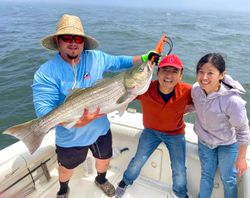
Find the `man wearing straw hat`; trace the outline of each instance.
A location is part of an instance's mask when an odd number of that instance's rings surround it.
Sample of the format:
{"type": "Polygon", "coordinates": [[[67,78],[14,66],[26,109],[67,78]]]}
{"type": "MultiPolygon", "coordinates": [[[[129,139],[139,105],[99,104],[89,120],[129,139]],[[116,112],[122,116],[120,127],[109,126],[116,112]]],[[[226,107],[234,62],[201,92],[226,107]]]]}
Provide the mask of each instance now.
{"type": "MultiPolygon", "coordinates": [[[[69,90],[76,88],[84,88],[92,86],[98,80],[102,78],[103,72],[108,71],[117,71],[129,68],[136,64],[141,64],[143,60],[148,60],[148,53],[142,56],[113,56],[97,50],[92,50],[98,47],[98,42],[93,38],[85,34],[83,28],[80,17],[64,14],[60,19],[57,25],[56,32],[42,39],[41,42],[42,46],[50,50],[59,51],[53,58],[42,65],[35,74],[32,87],[33,91],[33,101],[37,116],[39,117],[43,116],[55,108],[63,102],[69,90]]],[[[107,196],[111,197],[115,195],[115,190],[113,186],[106,178],[106,174],[112,154],[112,139],[109,122],[106,115],[99,115],[99,109],[94,113],[84,112],[84,119],[79,120],[74,127],[68,129],[62,126],[56,126],[56,149],[59,166],[58,167],[60,188],[57,194],[57,198],[66,198],[69,194],[69,190],[68,183],[73,173],[73,169],[85,160],[89,148],[96,160],[96,165],[97,175],[95,179],[96,184],[107,196]]]]}

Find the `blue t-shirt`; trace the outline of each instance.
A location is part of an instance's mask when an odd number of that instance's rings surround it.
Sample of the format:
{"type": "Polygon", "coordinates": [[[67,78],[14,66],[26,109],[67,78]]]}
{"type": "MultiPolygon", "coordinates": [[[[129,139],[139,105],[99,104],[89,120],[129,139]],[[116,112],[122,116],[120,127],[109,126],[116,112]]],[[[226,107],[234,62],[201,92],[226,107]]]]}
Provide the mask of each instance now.
{"type": "MultiPolygon", "coordinates": [[[[59,105],[63,103],[70,90],[73,88],[86,88],[92,86],[99,80],[103,78],[103,73],[106,71],[121,71],[130,68],[132,65],[132,56],[113,56],[100,51],[92,50],[85,50],[81,55],[79,63],[74,67],[64,61],[58,53],[50,60],[43,64],[35,73],[32,87],[33,93],[33,101],[36,113],[38,117],[42,117],[59,105]]],[[[87,146],[95,142],[100,135],[105,135],[110,127],[110,123],[105,115],[80,128],[74,128],[68,129],[61,126],[56,126],[56,145],[63,147],[87,146]]]]}

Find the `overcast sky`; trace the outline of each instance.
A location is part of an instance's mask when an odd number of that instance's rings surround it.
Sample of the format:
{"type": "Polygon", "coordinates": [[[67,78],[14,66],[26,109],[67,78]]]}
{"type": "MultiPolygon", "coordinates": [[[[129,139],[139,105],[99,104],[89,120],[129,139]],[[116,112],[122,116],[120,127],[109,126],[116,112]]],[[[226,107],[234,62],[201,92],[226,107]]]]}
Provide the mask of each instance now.
{"type": "Polygon", "coordinates": [[[150,7],[171,8],[190,9],[211,10],[224,10],[243,11],[250,12],[250,0],[70,0],[72,1],[66,0],[0,0],[0,2],[3,1],[24,1],[22,2],[33,1],[31,2],[39,1],[46,2],[44,1],[52,2],[63,3],[61,2],[74,3],[90,4],[107,5],[117,5],[129,7],[150,7]]]}
{"type": "MultiPolygon", "coordinates": [[[[85,2],[90,2],[94,4],[96,4],[94,3],[115,5],[132,6],[158,7],[167,8],[180,8],[203,9],[207,9],[212,10],[210,9],[223,10],[227,10],[250,11],[250,0],[91,0],[93,1],[85,0],[80,0],[78,1],[85,2]]],[[[79,0],[74,0],[77,1],[79,0]]]]}

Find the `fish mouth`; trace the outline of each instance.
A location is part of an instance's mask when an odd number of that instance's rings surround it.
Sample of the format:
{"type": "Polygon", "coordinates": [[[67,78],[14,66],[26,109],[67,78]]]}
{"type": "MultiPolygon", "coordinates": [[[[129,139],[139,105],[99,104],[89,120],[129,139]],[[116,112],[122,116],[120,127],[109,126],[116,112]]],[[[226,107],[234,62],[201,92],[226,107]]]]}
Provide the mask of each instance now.
{"type": "Polygon", "coordinates": [[[155,63],[151,64],[150,63],[148,60],[147,66],[148,72],[152,72],[153,69],[155,65],[155,63]]]}
{"type": "Polygon", "coordinates": [[[148,88],[151,81],[154,67],[155,64],[154,63],[152,64],[148,61],[143,69],[143,71],[140,71],[144,73],[143,75],[140,74],[135,76],[131,79],[129,80],[130,82],[126,84],[129,86],[126,86],[126,91],[131,94],[136,95],[140,95],[144,93],[148,88]]]}
{"type": "Polygon", "coordinates": [[[132,93],[134,92],[137,96],[138,95],[144,94],[147,90],[151,82],[153,71],[152,73],[155,64],[150,64],[150,62],[148,62],[147,65],[147,77],[145,83],[143,83],[143,86],[137,86],[139,87],[134,86],[132,90],[131,89],[132,93]]]}

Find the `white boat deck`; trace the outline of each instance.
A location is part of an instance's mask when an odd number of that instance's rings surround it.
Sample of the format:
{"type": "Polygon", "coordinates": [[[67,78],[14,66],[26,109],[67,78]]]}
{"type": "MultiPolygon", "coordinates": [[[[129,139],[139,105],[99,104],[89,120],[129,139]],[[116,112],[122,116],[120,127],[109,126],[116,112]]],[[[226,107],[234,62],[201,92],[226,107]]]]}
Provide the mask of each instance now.
{"type": "MultiPolygon", "coordinates": [[[[56,194],[59,188],[57,168],[58,166],[56,158],[54,142],[54,131],[51,131],[45,138],[40,148],[32,155],[28,153],[27,149],[22,142],[18,142],[0,151],[0,198],[21,198],[25,197],[30,198],[56,197],[56,194]]],[[[142,128],[141,114],[127,112],[120,118],[115,112],[109,115],[112,124],[111,126],[113,137],[113,145],[114,153],[107,176],[110,182],[116,187],[122,177],[123,173],[136,150],[139,136],[142,128]]],[[[161,144],[155,151],[144,166],[139,177],[132,186],[128,187],[124,198],[164,198],[173,198],[171,188],[172,183],[170,163],[167,150],[164,144],[161,144]]],[[[70,188],[70,193],[69,198],[101,198],[107,197],[94,183],[94,179],[96,175],[94,157],[89,153],[85,162],[77,167],[69,184],[70,188]]],[[[186,128],[187,150],[187,163],[188,191],[190,198],[197,197],[199,188],[200,172],[200,167],[197,152],[197,137],[193,132],[191,124],[187,124],[186,128]]],[[[241,179],[239,179],[238,187],[239,191],[239,198],[250,198],[250,167],[241,179]]],[[[211,198],[219,198],[223,197],[223,187],[218,174],[215,179],[213,193],[211,198]]],[[[250,161],[250,153],[248,148],[247,160],[250,161]]]]}
{"type": "MultiPolygon", "coordinates": [[[[87,175],[84,170],[83,166],[79,166],[75,171],[73,176],[70,182],[70,194],[69,198],[80,198],[78,197],[87,198],[103,198],[107,197],[94,183],[95,174],[87,175]]],[[[150,182],[145,181],[140,178],[134,183],[134,185],[128,188],[126,193],[125,198],[139,197],[146,198],[150,198],[154,197],[161,198],[172,197],[167,191],[167,189],[161,189],[161,186],[159,186],[150,182]]],[[[51,197],[55,197],[56,194],[59,188],[58,181],[57,169],[55,168],[51,173],[51,178],[49,182],[45,181],[39,184],[36,184],[36,190],[32,191],[27,197],[33,198],[36,197],[46,198],[51,197]]],[[[108,178],[111,183],[116,184],[120,181],[121,173],[111,170],[108,174],[108,178]]]]}
{"type": "MultiPolygon", "coordinates": [[[[31,164],[36,171],[32,172],[32,168],[31,170],[35,183],[32,182],[31,175],[28,174],[28,169],[21,164],[19,159],[15,159],[18,163],[18,167],[15,167],[14,162],[12,167],[14,171],[10,172],[12,173],[4,176],[8,178],[9,175],[14,174],[21,178],[22,175],[27,175],[9,189],[1,194],[0,193],[0,198],[20,198],[24,197],[31,198],[42,198],[55,197],[56,194],[59,188],[56,155],[53,147],[47,148],[48,138],[49,142],[54,139],[53,133],[46,135],[45,145],[42,145],[41,149],[46,148],[48,153],[48,157],[41,161],[48,161],[46,163],[50,176],[48,181],[41,167],[36,169],[35,167],[40,166],[41,160],[38,159],[39,162],[37,166],[31,164]]],[[[101,198],[107,197],[94,183],[96,173],[94,165],[94,158],[89,154],[87,160],[76,168],[69,184],[70,188],[70,194],[69,198],[77,198],[81,197],[86,198],[101,198]]],[[[134,197],[150,198],[154,197],[161,198],[171,197],[171,190],[164,185],[146,177],[140,176],[131,187],[128,188],[124,198],[136,198],[134,197]]],[[[124,166],[117,167],[113,160],[112,162],[106,178],[116,187],[122,177],[124,166]]],[[[26,163],[29,163],[29,154],[25,153],[20,157],[27,159],[26,163]]],[[[18,148],[14,148],[6,152],[6,157],[10,151],[12,153],[18,148]]],[[[20,147],[24,143],[20,142],[16,146],[20,147]]],[[[40,158],[40,154],[36,152],[36,158],[40,158]]],[[[15,177],[10,181],[15,183],[15,177]]],[[[120,159],[120,156],[116,157],[120,159]]]]}

